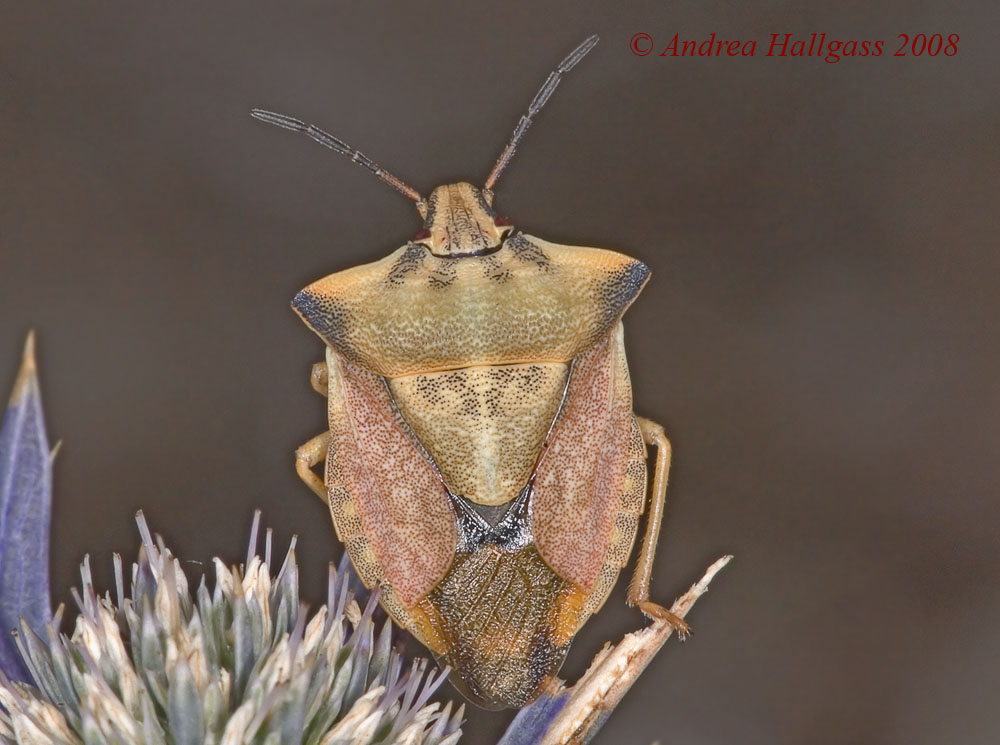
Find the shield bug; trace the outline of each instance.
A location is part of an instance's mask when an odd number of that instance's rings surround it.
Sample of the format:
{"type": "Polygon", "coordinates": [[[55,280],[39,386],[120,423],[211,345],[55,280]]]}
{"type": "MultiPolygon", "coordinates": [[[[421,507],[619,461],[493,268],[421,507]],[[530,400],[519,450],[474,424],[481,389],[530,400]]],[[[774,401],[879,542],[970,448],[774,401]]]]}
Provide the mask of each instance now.
{"type": "Polygon", "coordinates": [[[551,73],[531,103],[482,188],[464,182],[438,186],[427,199],[340,139],[298,120],[257,109],[252,114],[262,121],[303,133],[360,164],[415,202],[424,227],[400,248],[379,261],[334,273],[307,286],[293,299],[293,307],[326,344],[326,361],[313,366],[312,385],[327,398],[329,429],[297,449],[297,473],[330,507],[335,528],[364,584],[381,587],[381,602],[391,617],[453,669],[452,680],[469,699],[486,708],[520,706],[534,698],[549,675],[555,675],[578,629],[605,601],[630,554],[648,500],[648,518],[627,602],[686,633],[686,624],[649,598],[650,574],[662,517],[671,449],[660,425],[634,415],[621,318],[649,278],[649,268],[639,261],[613,251],[554,244],[520,231],[493,210],[493,188],[531,123],[566,73],[597,44],[597,36],[585,40],[551,73]],[[657,446],[651,489],[647,498],[647,445],[657,446]],[[325,461],[324,479],[313,469],[325,461]]]}

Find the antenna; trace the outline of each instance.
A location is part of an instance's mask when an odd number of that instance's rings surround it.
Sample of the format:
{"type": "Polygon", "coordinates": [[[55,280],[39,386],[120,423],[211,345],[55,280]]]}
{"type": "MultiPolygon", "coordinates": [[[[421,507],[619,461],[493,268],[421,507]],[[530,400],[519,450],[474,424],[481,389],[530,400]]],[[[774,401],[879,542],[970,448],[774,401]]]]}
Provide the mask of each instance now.
{"type": "Polygon", "coordinates": [[[491,203],[493,188],[500,175],[511,159],[533,119],[544,106],[560,82],[563,74],[569,72],[599,41],[599,35],[594,35],[587,38],[570,53],[547,78],[529,105],[527,113],[521,117],[507,145],[496,162],[484,185],[484,195],[491,203]]]}
{"type": "Polygon", "coordinates": [[[386,171],[361,152],[334,136],[314,126],[288,116],[260,109],[252,109],[251,114],[254,118],[266,123],[293,131],[305,134],[317,142],[340,154],[348,156],[354,162],[365,167],[385,183],[416,202],[418,210],[423,211],[426,207],[425,200],[417,191],[395,176],[386,171]]]}

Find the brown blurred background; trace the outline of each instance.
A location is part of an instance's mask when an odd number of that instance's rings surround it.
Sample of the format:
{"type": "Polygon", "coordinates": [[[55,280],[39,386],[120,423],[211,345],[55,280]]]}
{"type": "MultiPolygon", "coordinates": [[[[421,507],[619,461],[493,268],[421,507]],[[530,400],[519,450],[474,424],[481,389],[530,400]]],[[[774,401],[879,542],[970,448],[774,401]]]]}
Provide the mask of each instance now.
{"type": "MultiPolygon", "coordinates": [[[[12,381],[24,333],[36,327],[50,435],[65,442],[57,463],[52,562],[56,600],[68,602],[79,559],[89,551],[107,584],[112,550],[134,555],[136,508],[189,560],[242,556],[253,508],[261,506],[282,543],[299,533],[305,596],[315,604],[323,595],[326,562],[338,553],[326,510],[292,473],[292,450],[324,427],[324,404],[307,382],[322,345],[289,311],[292,294],[321,275],[388,254],[420,226],[414,207],[362,170],[305,139],[252,121],[248,109],[260,105],[317,123],[350,142],[425,193],[440,182],[482,180],[544,76],[586,34],[601,33],[602,42],[561,85],[497,187],[497,208],[522,228],[552,241],[617,248],[650,264],[654,277],[625,320],[637,410],[666,424],[675,452],[667,519],[654,578],[654,597],[669,602],[724,551],[737,556],[690,618],[697,632],[688,644],[669,644],[601,733],[599,742],[776,745],[788,743],[996,743],[1000,738],[996,699],[1000,675],[1000,533],[997,497],[1000,414],[997,273],[1000,105],[995,6],[991,3],[794,3],[530,2],[501,3],[236,3],[7,3],[0,29],[2,188],[0,203],[0,344],[3,380],[12,381]],[[674,33],[701,41],[710,35],[767,41],[771,32],[886,41],[883,56],[828,62],[815,58],[684,58],[656,56],[674,33]],[[960,34],[957,56],[893,58],[900,34],[960,34]],[[629,39],[648,32],[657,47],[647,58],[630,53],[629,39]]],[[[643,623],[624,603],[624,583],[578,637],[563,673],[575,678],[601,644],[643,623]]],[[[466,743],[492,743],[508,717],[470,711],[466,743]]]]}

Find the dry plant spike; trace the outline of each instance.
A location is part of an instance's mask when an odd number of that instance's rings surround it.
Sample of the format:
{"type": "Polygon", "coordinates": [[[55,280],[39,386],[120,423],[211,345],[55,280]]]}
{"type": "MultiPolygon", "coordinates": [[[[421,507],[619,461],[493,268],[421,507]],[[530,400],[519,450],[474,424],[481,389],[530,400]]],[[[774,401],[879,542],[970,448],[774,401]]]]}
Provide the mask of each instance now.
{"type": "Polygon", "coordinates": [[[26,340],[21,364],[7,408],[0,412],[0,546],[0,670],[13,680],[26,681],[31,678],[29,672],[20,659],[10,632],[18,627],[22,617],[33,630],[43,629],[51,617],[49,586],[49,527],[51,519],[53,451],[46,433],[35,352],[35,333],[30,331],[26,340]]]}
{"type": "MultiPolygon", "coordinates": [[[[656,621],[647,628],[627,634],[616,646],[607,646],[597,654],[586,672],[575,685],[569,688],[558,686],[519,714],[501,741],[501,745],[518,742],[531,742],[540,745],[582,745],[593,737],[652,659],[675,631],[668,621],[656,621]],[[520,722],[522,715],[529,716],[529,710],[536,706],[552,706],[560,696],[566,700],[545,731],[526,739],[525,722],[520,722]]],[[[734,557],[728,555],[719,559],[708,568],[703,577],[682,596],[676,600],[670,610],[676,616],[684,618],[699,598],[706,592],[711,581],[734,557]]]]}

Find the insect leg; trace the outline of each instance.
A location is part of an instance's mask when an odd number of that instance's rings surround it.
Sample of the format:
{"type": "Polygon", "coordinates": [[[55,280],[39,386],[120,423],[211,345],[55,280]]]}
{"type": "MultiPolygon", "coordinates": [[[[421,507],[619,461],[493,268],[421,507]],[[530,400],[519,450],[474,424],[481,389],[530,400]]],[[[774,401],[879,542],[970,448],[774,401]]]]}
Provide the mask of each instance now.
{"type": "Polygon", "coordinates": [[[318,476],[313,469],[318,464],[325,461],[330,441],[330,432],[323,432],[300,446],[296,451],[296,471],[300,478],[326,503],[327,495],[323,479],[318,476]]]}
{"type": "Polygon", "coordinates": [[[636,417],[647,445],[654,445],[657,450],[647,524],[635,570],[627,595],[628,604],[639,608],[645,615],[654,619],[666,621],[676,630],[681,639],[691,632],[687,623],[664,607],[649,599],[649,588],[655,551],[663,516],[666,490],[671,460],[671,446],[661,425],[641,417],[636,417]]]}
{"type": "Polygon", "coordinates": [[[311,371],[310,380],[313,389],[325,398],[328,396],[328,370],[327,363],[323,361],[314,364],[311,371]]]}

